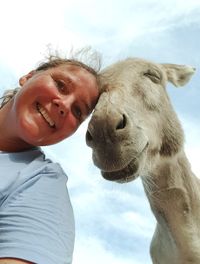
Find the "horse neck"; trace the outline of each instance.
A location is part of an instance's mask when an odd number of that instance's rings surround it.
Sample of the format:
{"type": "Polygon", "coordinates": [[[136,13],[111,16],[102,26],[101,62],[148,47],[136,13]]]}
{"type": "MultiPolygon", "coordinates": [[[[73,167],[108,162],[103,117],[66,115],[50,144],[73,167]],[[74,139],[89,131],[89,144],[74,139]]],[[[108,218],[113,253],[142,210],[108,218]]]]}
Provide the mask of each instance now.
{"type": "Polygon", "coordinates": [[[181,151],[175,155],[167,157],[158,156],[152,159],[148,169],[147,175],[142,177],[142,179],[146,193],[151,202],[153,199],[154,193],[174,188],[183,190],[185,192],[190,196],[194,195],[195,190],[199,192],[200,189],[196,190],[196,185],[198,180],[194,174],[192,173],[190,164],[184,152],[185,151],[181,151]]]}
{"type": "Polygon", "coordinates": [[[165,235],[166,232],[172,236],[180,251],[185,252],[190,248],[188,244],[189,243],[193,244],[194,241],[200,237],[199,225],[200,221],[200,190],[199,181],[192,172],[188,161],[183,151],[173,157],[163,158],[164,157],[157,158],[151,166],[152,170],[150,170],[148,176],[143,176],[142,179],[145,191],[149,201],[152,210],[156,218],[160,228],[165,235]]]}

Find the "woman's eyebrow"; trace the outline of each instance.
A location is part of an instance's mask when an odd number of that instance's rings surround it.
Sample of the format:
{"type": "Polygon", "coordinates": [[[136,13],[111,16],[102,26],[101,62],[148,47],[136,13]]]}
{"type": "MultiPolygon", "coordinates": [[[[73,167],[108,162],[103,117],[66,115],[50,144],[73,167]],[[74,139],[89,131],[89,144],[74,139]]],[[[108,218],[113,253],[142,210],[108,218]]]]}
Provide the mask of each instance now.
{"type": "Polygon", "coordinates": [[[64,76],[63,77],[63,78],[65,82],[69,87],[70,85],[70,88],[74,88],[75,84],[76,86],[75,81],[73,81],[70,77],[66,76],[68,77],[64,76]]]}
{"type": "Polygon", "coordinates": [[[67,76],[62,72],[56,72],[54,76],[61,79],[67,84],[73,86],[75,85],[75,80],[74,80],[69,76],[67,74],[67,76]]]}

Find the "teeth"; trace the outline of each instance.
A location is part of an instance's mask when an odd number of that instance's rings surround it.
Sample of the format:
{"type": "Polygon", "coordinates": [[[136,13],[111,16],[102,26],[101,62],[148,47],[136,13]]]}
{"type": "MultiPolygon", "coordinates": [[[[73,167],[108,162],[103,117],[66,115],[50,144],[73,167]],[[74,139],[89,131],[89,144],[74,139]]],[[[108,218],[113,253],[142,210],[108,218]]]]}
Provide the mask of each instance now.
{"type": "Polygon", "coordinates": [[[51,128],[55,128],[55,124],[54,122],[50,117],[44,108],[38,103],[36,105],[38,111],[49,125],[51,128]]]}

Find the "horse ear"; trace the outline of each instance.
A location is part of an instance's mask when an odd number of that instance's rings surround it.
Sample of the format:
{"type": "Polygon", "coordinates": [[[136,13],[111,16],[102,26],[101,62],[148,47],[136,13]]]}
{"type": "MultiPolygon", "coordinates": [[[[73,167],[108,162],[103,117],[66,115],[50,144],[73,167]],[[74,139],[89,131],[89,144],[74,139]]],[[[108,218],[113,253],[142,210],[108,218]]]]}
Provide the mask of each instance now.
{"type": "Polygon", "coordinates": [[[176,87],[185,85],[190,80],[196,69],[193,67],[185,65],[169,64],[162,64],[162,66],[164,66],[167,76],[168,81],[175,85],[176,87]]]}

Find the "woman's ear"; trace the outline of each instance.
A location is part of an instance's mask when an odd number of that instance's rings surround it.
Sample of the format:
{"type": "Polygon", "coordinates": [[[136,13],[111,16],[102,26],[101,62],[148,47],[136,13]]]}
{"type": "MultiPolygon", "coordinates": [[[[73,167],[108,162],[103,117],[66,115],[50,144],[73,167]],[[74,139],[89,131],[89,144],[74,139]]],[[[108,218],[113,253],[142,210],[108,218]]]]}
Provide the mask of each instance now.
{"type": "Polygon", "coordinates": [[[19,81],[20,86],[23,86],[26,82],[28,79],[29,79],[34,75],[35,71],[36,70],[32,70],[32,71],[25,75],[20,78],[19,81]]]}

